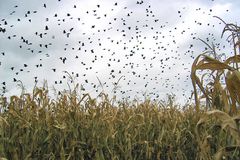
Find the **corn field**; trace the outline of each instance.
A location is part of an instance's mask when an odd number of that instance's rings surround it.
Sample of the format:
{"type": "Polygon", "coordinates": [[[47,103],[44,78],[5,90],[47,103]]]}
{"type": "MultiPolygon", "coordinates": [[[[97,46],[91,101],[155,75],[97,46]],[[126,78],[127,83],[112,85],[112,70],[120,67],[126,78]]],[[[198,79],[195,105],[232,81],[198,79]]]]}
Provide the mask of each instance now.
{"type": "Polygon", "coordinates": [[[68,92],[63,92],[55,99],[49,98],[49,91],[46,86],[40,87],[35,86],[31,94],[23,93],[19,96],[12,95],[9,99],[1,96],[0,103],[1,110],[0,117],[0,157],[3,159],[59,159],[63,160],[82,159],[86,160],[97,159],[104,160],[121,159],[132,160],[144,159],[183,160],[187,159],[191,160],[230,159],[238,160],[240,156],[240,113],[239,109],[240,97],[240,75],[239,71],[240,53],[240,27],[233,24],[228,24],[218,18],[226,24],[223,33],[230,33],[228,38],[232,43],[234,54],[222,62],[218,57],[214,45],[209,45],[204,42],[209,48],[205,53],[199,55],[193,63],[191,75],[194,92],[195,104],[187,104],[183,106],[174,103],[174,96],[168,95],[168,100],[156,102],[146,98],[145,102],[133,101],[116,101],[115,97],[111,98],[106,93],[101,93],[98,97],[94,98],[87,94],[80,95],[77,91],[80,85],[76,85],[68,92]],[[212,78],[209,83],[205,84],[204,78],[207,76],[212,78]],[[204,74],[198,74],[199,70],[207,72],[204,74]],[[204,100],[205,104],[199,103],[204,100]],[[223,84],[221,80],[225,80],[223,84]]]}

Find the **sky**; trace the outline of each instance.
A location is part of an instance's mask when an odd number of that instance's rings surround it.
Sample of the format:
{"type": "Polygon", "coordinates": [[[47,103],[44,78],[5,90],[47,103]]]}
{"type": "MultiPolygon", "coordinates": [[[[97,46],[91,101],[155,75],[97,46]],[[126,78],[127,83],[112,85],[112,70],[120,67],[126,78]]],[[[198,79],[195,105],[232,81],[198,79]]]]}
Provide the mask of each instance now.
{"type": "Polygon", "coordinates": [[[0,0],[0,93],[5,96],[18,95],[22,92],[18,85],[22,81],[27,92],[31,92],[35,84],[40,87],[47,81],[51,96],[55,96],[54,89],[60,91],[69,89],[68,85],[73,86],[69,78],[69,74],[81,87],[81,93],[89,93],[95,97],[103,91],[111,96],[115,95],[120,99],[124,98],[131,99],[142,99],[146,97],[153,99],[165,99],[167,94],[175,94],[177,102],[184,103],[191,97],[192,87],[190,75],[191,67],[194,58],[203,52],[206,47],[198,38],[210,43],[217,44],[219,53],[229,52],[230,45],[226,43],[226,37],[220,38],[224,25],[221,21],[213,16],[217,16],[229,23],[238,24],[240,1],[230,0],[116,0],[21,0],[0,0]]]}

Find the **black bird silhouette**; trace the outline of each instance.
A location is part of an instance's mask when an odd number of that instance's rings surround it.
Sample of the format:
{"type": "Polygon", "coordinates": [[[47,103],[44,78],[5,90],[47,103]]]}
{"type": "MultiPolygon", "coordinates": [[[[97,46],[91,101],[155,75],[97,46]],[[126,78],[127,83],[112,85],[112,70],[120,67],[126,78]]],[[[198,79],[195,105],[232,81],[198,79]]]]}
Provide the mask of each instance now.
{"type": "Polygon", "coordinates": [[[0,28],[0,32],[1,32],[5,33],[6,31],[6,29],[1,27],[0,28]]]}

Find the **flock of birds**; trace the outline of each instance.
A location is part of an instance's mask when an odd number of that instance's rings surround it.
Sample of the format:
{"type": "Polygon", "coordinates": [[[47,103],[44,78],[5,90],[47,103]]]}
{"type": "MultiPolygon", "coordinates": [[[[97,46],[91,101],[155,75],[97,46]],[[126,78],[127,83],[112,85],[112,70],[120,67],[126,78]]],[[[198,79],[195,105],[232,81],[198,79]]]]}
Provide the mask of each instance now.
{"type": "MultiPolygon", "coordinates": [[[[106,5],[99,1],[99,4],[93,4],[89,7],[85,7],[78,3],[71,2],[67,4],[61,0],[57,0],[54,4],[43,3],[36,8],[28,8],[28,4],[19,3],[12,6],[7,10],[8,14],[4,17],[0,17],[0,64],[1,78],[0,80],[2,96],[15,89],[17,84],[21,81],[26,85],[31,82],[36,83],[46,79],[50,85],[57,87],[66,86],[69,76],[75,78],[77,82],[81,84],[83,91],[94,93],[99,93],[104,89],[114,92],[122,97],[129,98],[141,95],[146,96],[146,94],[155,100],[164,95],[171,92],[175,94],[179,92],[181,96],[188,98],[191,89],[190,72],[190,68],[194,58],[199,54],[194,47],[198,43],[199,33],[193,28],[213,28],[217,25],[197,19],[190,20],[186,19],[187,13],[189,6],[183,6],[175,11],[168,11],[167,15],[161,15],[155,5],[143,0],[135,2],[129,6],[120,1],[118,2],[110,2],[106,5]]],[[[214,10],[212,9],[193,8],[194,12],[205,16],[212,17],[214,10]]],[[[214,34],[210,32],[204,34],[207,41],[212,42],[216,41],[214,34]]]]}

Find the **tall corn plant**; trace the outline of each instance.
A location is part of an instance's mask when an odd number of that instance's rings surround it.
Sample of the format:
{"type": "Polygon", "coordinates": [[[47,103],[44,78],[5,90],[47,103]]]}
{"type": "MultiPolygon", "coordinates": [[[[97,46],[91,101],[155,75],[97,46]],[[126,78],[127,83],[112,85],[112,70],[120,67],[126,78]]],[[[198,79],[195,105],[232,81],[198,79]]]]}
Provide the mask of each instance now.
{"type": "Polygon", "coordinates": [[[196,106],[196,110],[200,112],[200,101],[203,100],[206,102],[207,110],[210,110],[202,116],[196,126],[196,131],[195,131],[198,144],[198,155],[199,159],[215,159],[219,160],[224,158],[227,159],[239,159],[240,153],[240,139],[239,116],[237,107],[240,103],[240,74],[239,70],[240,54],[240,27],[234,24],[228,24],[218,17],[225,25],[221,37],[227,32],[230,32],[227,38],[228,42],[231,42],[233,49],[233,55],[221,61],[221,57],[217,53],[214,44],[210,45],[202,40],[200,40],[208,46],[208,50],[197,57],[193,63],[192,68],[191,75],[194,92],[196,106]],[[203,73],[199,74],[201,70],[203,73]]]}
{"type": "Polygon", "coordinates": [[[220,56],[217,53],[214,44],[210,45],[203,41],[208,47],[207,51],[199,55],[194,61],[192,65],[191,73],[191,77],[194,91],[194,95],[196,106],[196,110],[199,111],[200,109],[200,101],[203,100],[206,102],[206,106],[210,107],[212,109],[218,109],[226,112],[232,114],[236,114],[237,110],[237,107],[240,103],[240,74],[239,70],[240,56],[240,27],[234,24],[230,23],[228,24],[218,17],[216,18],[220,19],[225,25],[221,36],[222,38],[225,32],[230,32],[227,38],[228,42],[232,42],[233,49],[234,55],[226,58],[226,60],[221,60],[220,56]],[[199,71],[203,71],[205,73],[200,75],[199,71]],[[208,77],[208,81],[205,80],[206,76],[208,77]]]}

